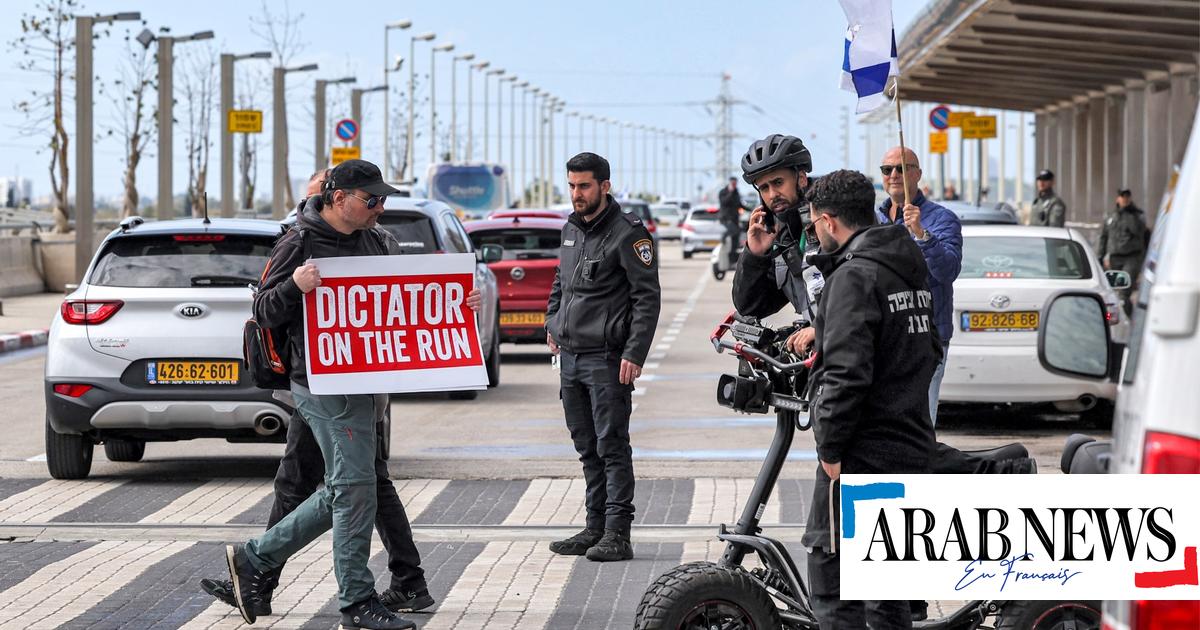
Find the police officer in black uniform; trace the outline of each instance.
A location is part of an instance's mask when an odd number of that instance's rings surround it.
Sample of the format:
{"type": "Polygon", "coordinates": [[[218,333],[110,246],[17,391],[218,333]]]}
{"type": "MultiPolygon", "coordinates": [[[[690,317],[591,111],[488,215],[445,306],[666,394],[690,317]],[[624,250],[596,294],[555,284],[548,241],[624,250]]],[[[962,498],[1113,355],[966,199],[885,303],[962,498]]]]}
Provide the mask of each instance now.
{"type": "Polygon", "coordinates": [[[576,535],[549,545],[554,553],[585,556],[594,561],[628,560],[634,557],[629,535],[634,513],[634,478],[629,431],[632,389],[651,346],[661,308],[657,258],[651,236],[638,217],[623,211],[610,194],[610,166],[603,157],[585,151],[567,161],[568,185],[574,210],[563,228],[560,259],[546,314],[547,344],[561,358],[561,393],[567,425],[582,463],[586,487],[586,528],[576,535]]]}

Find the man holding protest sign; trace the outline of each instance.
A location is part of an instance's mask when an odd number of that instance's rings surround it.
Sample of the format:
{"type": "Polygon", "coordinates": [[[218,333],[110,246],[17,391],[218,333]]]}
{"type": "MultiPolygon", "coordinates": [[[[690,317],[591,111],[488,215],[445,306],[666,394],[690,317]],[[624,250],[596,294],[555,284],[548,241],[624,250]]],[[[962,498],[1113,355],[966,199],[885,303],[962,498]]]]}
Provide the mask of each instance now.
{"type": "MultiPolygon", "coordinates": [[[[343,629],[408,629],[416,625],[389,612],[374,591],[375,581],[367,565],[370,554],[370,533],[376,514],[376,396],[369,394],[341,395],[315,395],[308,389],[304,303],[308,295],[322,285],[321,272],[309,259],[387,255],[387,239],[374,229],[388,195],[398,191],[384,182],[377,166],[363,160],[347,160],[331,170],[318,198],[308,199],[296,227],[277,242],[254,301],[254,316],[263,327],[288,329],[291,389],[299,413],[297,419],[309,424],[325,463],[325,487],[312,495],[256,540],[227,547],[226,553],[236,604],[247,623],[254,623],[267,579],[291,556],[329,529],[333,530],[334,569],[338,584],[343,629]]],[[[466,305],[475,308],[479,298],[471,296],[466,305]]]]}
{"type": "Polygon", "coordinates": [[[653,239],[638,217],[623,212],[610,194],[610,166],[603,157],[585,151],[567,161],[568,185],[574,210],[563,228],[561,255],[546,314],[547,344],[561,359],[561,394],[568,428],[583,466],[586,488],[586,528],[576,535],[549,545],[553,552],[566,555],[585,555],[592,561],[628,560],[633,557],[630,533],[633,516],[634,480],[629,432],[632,389],[651,346],[659,314],[661,293],[653,239]]]}

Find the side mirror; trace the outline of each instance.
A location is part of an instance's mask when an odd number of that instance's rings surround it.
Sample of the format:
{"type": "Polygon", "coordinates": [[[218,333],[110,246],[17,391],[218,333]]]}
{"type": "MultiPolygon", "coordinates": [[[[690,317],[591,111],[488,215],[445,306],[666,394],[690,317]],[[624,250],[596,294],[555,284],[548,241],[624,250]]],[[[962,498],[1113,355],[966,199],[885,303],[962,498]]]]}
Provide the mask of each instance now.
{"type": "Polygon", "coordinates": [[[478,253],[478,259],[483,262],[489,264],[499,262],[503,256],[503,247],[495,244],[483,244],[478,253]]]}
{"type": "Polygon", "coordinates": [[[1106,320],[1106,308],[1102,298],[1097,294],[1078,292],[1064,292],[1051,297],[1043,309],[1043,318],[1038,335],[1038,359],[1043,368],[1057,375],[1094,380],[1103,380],[1110,373],[1110,333],[1106,320]]]}
{"type": "Polygon", "coordinates": [[[1132,279],[1128,272],[1121,270],[1110,270],[1105,272],[1105,278],[1112,289],[1126,289],[1132,287],[1132,279]]]}

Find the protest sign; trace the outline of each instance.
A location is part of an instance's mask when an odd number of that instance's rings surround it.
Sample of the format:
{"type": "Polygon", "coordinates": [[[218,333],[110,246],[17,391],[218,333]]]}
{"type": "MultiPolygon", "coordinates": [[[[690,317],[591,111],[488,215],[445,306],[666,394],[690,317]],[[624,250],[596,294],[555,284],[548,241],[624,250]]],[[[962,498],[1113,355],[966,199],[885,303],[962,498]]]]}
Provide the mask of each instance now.
{"type": "Polygon", "coordinates": [[[465,302],[474,285],[475,257],[468,254],[314,258],[321,275],[321,285],[304,296],[305,346],[309,389],[315,394],[353,394],[440,391],[486,388],[487,378],[474,313],[465,302]]]}

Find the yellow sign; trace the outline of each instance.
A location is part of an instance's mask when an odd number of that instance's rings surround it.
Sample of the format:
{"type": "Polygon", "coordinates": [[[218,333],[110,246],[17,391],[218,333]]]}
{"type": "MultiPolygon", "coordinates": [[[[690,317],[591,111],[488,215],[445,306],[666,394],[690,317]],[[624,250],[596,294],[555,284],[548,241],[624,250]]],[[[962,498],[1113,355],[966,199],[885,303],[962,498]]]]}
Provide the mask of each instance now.
{"type": "Polygon", "coordinates": [[[356,159],[360,159],[361,152],[359,147],[332,147],[332,164],[336,165],[347,160],[356,159]]]}
{"type": "Polygon", "coordinates": [[[938,131],[929,133],[929,152],[933,154],[943,154],[947,152],[948,148],[948,133],[944,131],[938,131]]]}
{"type": "Polygon", "coordinates": [[[229,132],[236,133],[261,133],[262,129],[263,115],[261,110],[230,110],[228,113],[227,126],[229,132]]]}
{"type": "Polygon", "coordinates": [[[975,113],[973,112],[957,112],[953,111],[948,114],[948,123],[949,127],[962,127],[961,121],[965,118],[974,117],[975,113]]]}
{"type": "Polygon", "coordinates": [[[962,137],[965,139],[988,139],[997,137],[996,116],[977,116],[963,119],[962,124],[962,137]]]}

